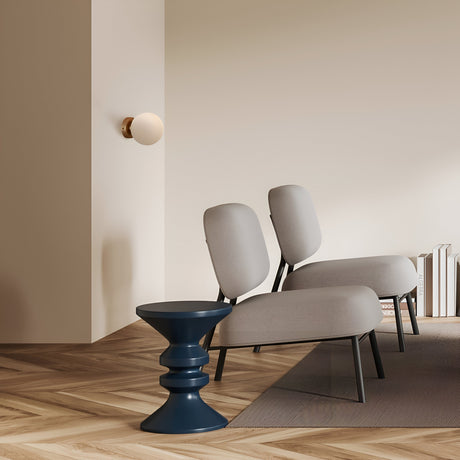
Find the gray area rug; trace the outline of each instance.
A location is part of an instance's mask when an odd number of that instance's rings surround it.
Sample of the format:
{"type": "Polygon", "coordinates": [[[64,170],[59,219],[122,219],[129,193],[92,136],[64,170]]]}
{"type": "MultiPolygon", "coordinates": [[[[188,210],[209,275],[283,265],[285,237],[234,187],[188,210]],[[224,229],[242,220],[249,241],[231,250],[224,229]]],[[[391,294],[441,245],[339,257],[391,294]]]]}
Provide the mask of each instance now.
{"type": "Polygon", "coordinates": [[[421,336],[406,335],[406,353],[400,353],[394,324],[383,324],[377,330],[377,338],[386,375],[385,380],[377,378],[370,345],[368,339],[361,343],[361,354],[367,403],[358,403],[355,383],[351,340],[321,343],[299,363],[264,393],[230,423],[230,427],[460,427],[460,323],[419,323],[421,336]]]}

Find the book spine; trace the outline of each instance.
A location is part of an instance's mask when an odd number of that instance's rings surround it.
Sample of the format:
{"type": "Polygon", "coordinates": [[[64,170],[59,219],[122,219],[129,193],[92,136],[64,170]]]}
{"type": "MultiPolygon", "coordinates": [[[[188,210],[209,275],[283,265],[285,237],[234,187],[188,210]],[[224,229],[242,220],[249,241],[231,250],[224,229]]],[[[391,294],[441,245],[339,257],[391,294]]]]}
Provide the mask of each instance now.
{"type": "Polygon", "coordinates": [[[451,252],[451,244],[443,244],[439,252],[439,316],[443,317],[447,316],[447,259],[451,252]]]}
{"type": "Polygon", "coordinates": [[[433,257],[432,253],[427,255],[425,262],[426,267],[425,280],[425,312],[426,316],[432,316],[433,306],[433,257]]]}
{"type": "Polygon", "coordinates": [[[439,317],[440,285],[439,271],[440,265],[439,266],[440,248],[443,246],[439,244],[433,250],[433,292],[432,315],[434,317],[439,317]]]}
{"type": "Polygon", "coordinates": [[[457,290],[457,267],[459,254],[453,254],[448,257],[447,266],[447,316],[456,316],[457,290]]]}
{"type": "Polygon", "coordinates": [[[426,258],[427,254],[420,254],[417,258],[417,297],[416,312],[417,316],[426,316],[426,294],[425,290],[426,268],[426,258]]]}

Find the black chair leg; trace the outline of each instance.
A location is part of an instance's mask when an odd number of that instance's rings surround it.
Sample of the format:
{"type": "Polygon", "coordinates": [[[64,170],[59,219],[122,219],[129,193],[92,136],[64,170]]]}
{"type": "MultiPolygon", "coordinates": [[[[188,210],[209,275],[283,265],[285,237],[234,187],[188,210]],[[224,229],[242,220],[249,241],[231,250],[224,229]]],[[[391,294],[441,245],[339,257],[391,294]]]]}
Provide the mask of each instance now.
{"type": "Polygon", "coordinates": [[[208,351],[212,341],[213,336],[215,332],[216,327],[213,327],[206,335],[204,340],[203,343],[202,348],[206,351],[208,351]]]}
{"type": "Polygon", "coordinates": [[[352,344],[354,361],[355,373],[359,402],[365,403],[365,397],[363,377],[362,370],[360,354],[359,343],[359,336],[355,336],[351,338],[352,344]]]}
{"type": "Polygon", "coordinates": [[[256,353],[260,352],[261,345],[260,347],[260,345],[256,345],[255,347],[254,345],[253,352],[256,353]]]}
{"type": "Polygon", "coordinates": [[[419,335],[419,330],[416,318],[416,315],[411,295],[409,292],[406,297],[407,304],[411,322],[412,330],[414,335],[419,335]]]}
{"type": "Polygon", "coordinates": [[[383,367],[379,350],[377,341],[376,336],[375,330],[372,330],[369,334],[369,338],[371,345],[373,355],[377,373],[379,379],[381,379],[385,378],[384,370],[383,367]]]}
{"type": "Polygon", "coordinates": [[[404,331],[402,322],[400,306],[399,297],[394,295],[393,299],[395,315],[396,324],[398,337],[399,349],[400,352],[404,352],[405,348],[404,331]]]}
{"type": "Polygon", "coordinates": [[[217,381],[221,381],[227,350],[227,348],[221,347],[220,350],[217,366],[216,368],[214,380],[217,381]]]}

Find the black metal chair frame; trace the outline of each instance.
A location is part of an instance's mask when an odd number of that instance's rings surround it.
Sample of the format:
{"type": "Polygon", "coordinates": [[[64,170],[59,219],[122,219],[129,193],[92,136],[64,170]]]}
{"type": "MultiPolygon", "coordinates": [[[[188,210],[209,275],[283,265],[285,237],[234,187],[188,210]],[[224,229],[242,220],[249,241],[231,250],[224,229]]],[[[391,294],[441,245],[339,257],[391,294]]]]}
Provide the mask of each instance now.
{"type": "MultiPolygon", "coordinates": [[[[385,378],[384,371],[376,338],[375,329],[361,336],[347,336],[343,337],[318,340],[309,340],[289,342],[266,344],[264,345],[281,345],[342,340],[351,340],[353,353],[356,383],[359,402],[363,403],[366,402],[359,344],[368,337],[370,341],[372,351],[377,373],[379,379],[385,378]]],[[[215,326],[206,335],[202,346],[206,351],[213,350],[219,350],[219,356],[214,378],[215,381],[221,381],[227,352],[228,349],[239,348],[245,348],[252,347],[252,345],[244,346],[232,346],[228,347],[218,346],[210,346],[215,332],[215,326]]],[[[281,269],[278,269],[278,273],[273,288],[278,289],[281,278],[277,279],[281,269]]],[[[224,301],[225,297],[221,290],[220,290],[216,301],[224,301]]],[[[256,345],[253,351],[260,352],[260,345],[256,345]]],[[[231,305],[236,305],[237,298],[230,300],[231,305]]],[[[284,265],[281,271],[281,277],[284,270],[284,265]]]]}

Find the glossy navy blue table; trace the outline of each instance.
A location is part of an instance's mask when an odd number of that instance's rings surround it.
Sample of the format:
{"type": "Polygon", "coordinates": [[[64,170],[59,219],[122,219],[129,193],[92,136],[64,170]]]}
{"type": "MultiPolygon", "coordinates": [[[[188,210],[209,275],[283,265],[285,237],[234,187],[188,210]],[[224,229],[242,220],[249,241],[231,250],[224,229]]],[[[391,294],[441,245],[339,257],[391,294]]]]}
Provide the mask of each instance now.
{"type": "Polygon", "coordinates": [[[169,368],[169,372],[160,376],[160,385],[169,390],[170,394],[168,400],[156,411],[141,423],[141,430],[159,433],[194,433],[214,430],[226,427],[228,420],[206,404],[200,397],[199,390],[209,383],[209,375],[201,371],[201,367],[209,362],[208,353],[199,345],[199,341],[210,329],[231,312],[232,306],[222,302],[200,301],[177,301],[173,302],[154,303],[138,306],[136,310],[136,314],[158,331],[170,342],[169,347],[160,355],[160,364],[169,368]]]}

